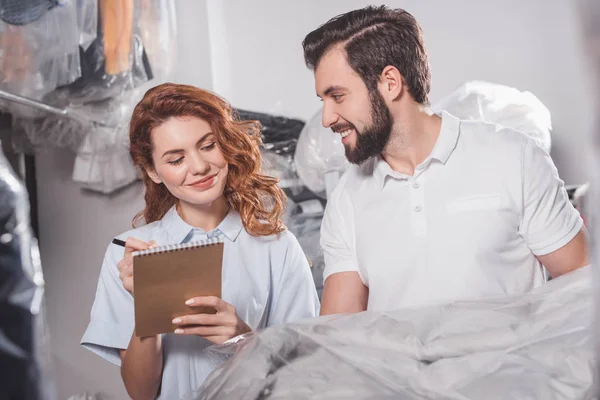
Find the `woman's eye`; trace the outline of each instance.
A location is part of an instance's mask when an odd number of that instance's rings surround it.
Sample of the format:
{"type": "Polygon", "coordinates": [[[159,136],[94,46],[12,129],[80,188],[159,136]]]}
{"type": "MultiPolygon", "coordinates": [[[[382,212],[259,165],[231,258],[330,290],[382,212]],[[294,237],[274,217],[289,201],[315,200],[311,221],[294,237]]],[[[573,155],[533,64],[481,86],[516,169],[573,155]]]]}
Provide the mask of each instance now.
{"type": "Polygon", "coordinates": [[[216,142],[212,142],[212,143],[204,147],[202,147],[202,150],[207,151],[209,151],[215,148],[216,144],[216,142]]]}
{"type": "Polygon", "coordinates": [[[181,164],[184,158],[185,157],[181,157],[175,160],[167,162],[172,165],[177,165],[181,164]]]}

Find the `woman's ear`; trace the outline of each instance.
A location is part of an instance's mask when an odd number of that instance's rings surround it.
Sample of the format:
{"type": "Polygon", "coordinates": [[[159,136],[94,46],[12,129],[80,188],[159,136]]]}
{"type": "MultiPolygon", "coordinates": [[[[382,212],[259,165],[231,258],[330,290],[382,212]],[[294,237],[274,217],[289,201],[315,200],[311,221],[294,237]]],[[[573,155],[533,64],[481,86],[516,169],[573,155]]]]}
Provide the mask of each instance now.
{"type": "Polygon", "coordinates": [[[154,169],[146,168],[148,169],[145,169],[146,174],[150,177],[151,180],[157,184],[161,184],[162,182],[162,181],[157,174],[154,169]]]}

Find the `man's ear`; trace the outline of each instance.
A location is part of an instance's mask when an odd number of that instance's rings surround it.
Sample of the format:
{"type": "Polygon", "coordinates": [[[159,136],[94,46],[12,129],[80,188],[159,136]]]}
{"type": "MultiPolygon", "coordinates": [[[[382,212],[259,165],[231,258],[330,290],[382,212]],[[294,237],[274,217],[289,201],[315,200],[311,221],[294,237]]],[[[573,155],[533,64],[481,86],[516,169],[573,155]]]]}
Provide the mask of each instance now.
{"type": "Polygon", "coordinates": [[[156,183],[157,184],[161,184],[162,182],[162,181],[157,174],[154,169],[148,168],[144,170],[145,171],[152,181],[156,183]]]}
{"type": "Polygon", "coordinates": [[[378,84],[380,92],[386,101],[393,101],[399,98],[403,91],[403,78],[398,69],[394,66],[388,65],[383,70],[379,78],[379,84],[378,84]]]}

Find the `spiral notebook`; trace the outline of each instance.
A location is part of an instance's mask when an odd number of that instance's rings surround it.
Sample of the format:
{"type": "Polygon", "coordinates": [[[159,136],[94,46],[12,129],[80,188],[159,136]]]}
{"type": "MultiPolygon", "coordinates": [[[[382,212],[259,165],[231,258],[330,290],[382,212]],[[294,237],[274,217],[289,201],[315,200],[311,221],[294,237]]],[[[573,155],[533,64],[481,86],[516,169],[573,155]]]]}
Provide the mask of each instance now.
{"type": "Polygon", "coordinates": [[[188,307],[184,302],[192,297],[205,296],[214,296],[221,297],[221,285],[223,250],[224,246],[222,240],[214,239],[205,241],[193,242],[183,244],[162,246],[133,253],[135,332],[136,336],[142,337],[171,332],[177,328],[170,322],[176,317],[198,313],[216,313],[213,308],[188,307]]]}

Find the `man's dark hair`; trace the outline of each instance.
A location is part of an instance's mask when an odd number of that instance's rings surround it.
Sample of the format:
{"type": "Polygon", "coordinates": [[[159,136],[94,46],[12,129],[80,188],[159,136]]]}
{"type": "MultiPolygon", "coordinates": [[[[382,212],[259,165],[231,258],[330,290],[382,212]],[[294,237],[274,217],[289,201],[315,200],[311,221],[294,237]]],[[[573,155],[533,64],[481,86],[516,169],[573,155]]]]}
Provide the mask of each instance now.
{"type": "Polygon", "coordinates": [[[416,102],[427,105],[431,82],[428,60],[420,26],[411,14],[401,9],[391,9],[384,6],[369,6],[362,9],[352,11],[333,18],[307,35],[303,42],[305,62],[310,69],[314,70],[325,53],[332,48],[339,45],[345,50],[349,65],[360,75],[370,92],[376,90],[379,78],[384,68],[389,65],[396,67],[402,76],[408,91],[416,102]]]}

